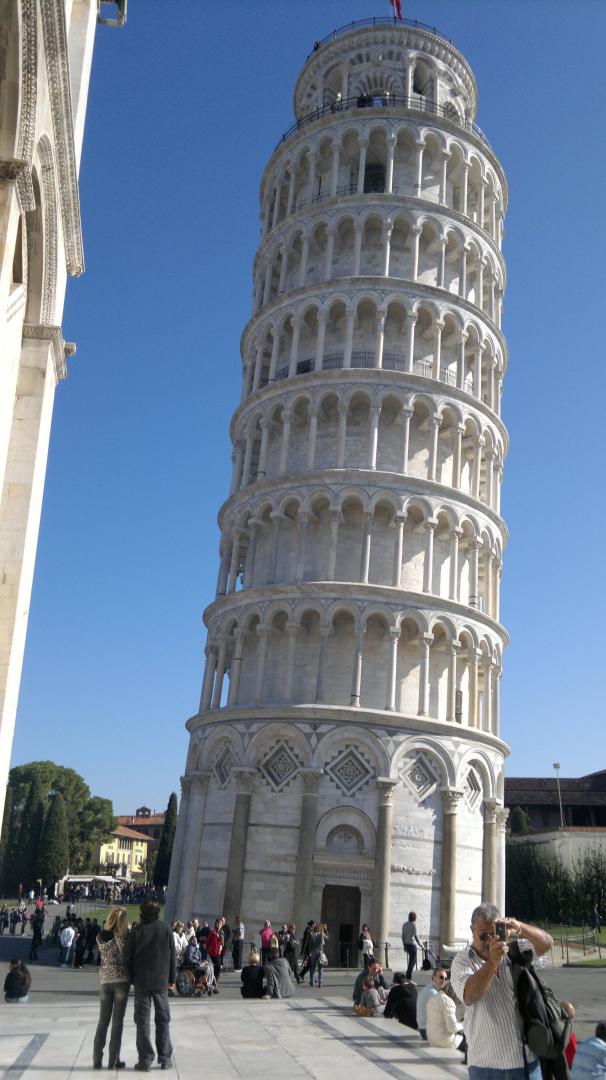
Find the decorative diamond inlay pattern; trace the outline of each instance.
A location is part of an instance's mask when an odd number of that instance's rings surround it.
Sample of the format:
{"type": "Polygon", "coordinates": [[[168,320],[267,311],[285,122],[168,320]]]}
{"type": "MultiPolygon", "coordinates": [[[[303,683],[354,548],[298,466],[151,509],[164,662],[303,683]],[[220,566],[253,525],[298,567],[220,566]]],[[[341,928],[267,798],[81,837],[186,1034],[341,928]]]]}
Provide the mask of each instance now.
{"type": "Polygon", "coordinates": [[[470,769],[465,782],[464,791],[464,798],[470,808],[475,810],[482,796],[482,786],[479,778],[475,770],[470,769]]]}
{"type": "Polygon", "coordinates": [[[430,794],[433,792],[437,784],[437,778],[428,762],[423,756],[419,755],[416,759],[402,774],[402,779],[419,801],[423,801],[430,794]]]}
{"type": "Polygon", "coordinates": [[[327,766],[326,772],[339,788],[346,794],[350,795],[361,788],[373,776],[373,771],[369,764],[354,747],[349,746],[344,750],[327,766]]]}
{"type": "Polygon", "coordinates": [[[267,757],[261,762],[259,767],[262,774],[273,789],[278,791],[285,787],[294,777],[300,768],[300,763],[294,753],[285,743],[281,742],[271,750],[267,757]]]}
{"type": "Polygon", "coordinates": [[[231,750],[229,746],[225,746],[218,756],[215,762],[214,769],[215,776],[220,787],[224,788],[229,781],[232,769],[236,762],[231,750]]]}

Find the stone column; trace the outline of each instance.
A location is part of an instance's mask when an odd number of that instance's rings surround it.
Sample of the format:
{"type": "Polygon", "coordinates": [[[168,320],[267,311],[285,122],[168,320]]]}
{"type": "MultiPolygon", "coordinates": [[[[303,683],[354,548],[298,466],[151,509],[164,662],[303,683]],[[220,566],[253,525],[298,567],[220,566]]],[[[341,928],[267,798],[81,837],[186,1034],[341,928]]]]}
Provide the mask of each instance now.
{"type": "Polygon", "coordinates": [[[308,205],[312,204],[314,200],[316,192],[315,193],[317,166],[317,152],[312,152],[309,156],[309,194],[308,205]]]}
{"type": "Polygon", "coordinates": [[[444,321],[437,319],[435,323],[435,330],[434,353],[432,369],[432,378],[439,380],[441,376],[441,348],[442,332],[444,328],[444,321]]]}
{"type": "Polygon", "coordinates": [[[359,581],[367,585],[369,578],[369,570],[371,543],[372,525],[373,516],[372,513],[365,512],[363,516],[363,533],[359,581]]]}
{"type": "Polygon", "coordinates": [[[189,920],[194,912],[196,879],[198,870],[206,800],[211,773],[207,771],[196,771],[189,774],[187,779],[191,785],[188,803],[181,867],[181,879],[178,884],[175,911],[183,921],[189,920]]]}
{"type": "Polygon", "coordinates": [[[245,444],[245,452],[241,483],[241,487],[243,488],[247,487],[250,481],[250,472],[252,459],[253,445],[253,436],[247,432],[245,444]]]}
{"type": "Polygon", "coordinates": [[[335,576],[339,526],[341,519],[341,510],[330,510],[330,527],[328,553],[328,562],[326,576],[326,581],[335,581],[335,576]]]}
{"type": "Polygon", "coordinates": [[[374,367],[378,369],[382,368],[383,359],[384,335],[386,316],[386,312],[378,310],[376,324],[376,341],[375,348],[374,367]]]}
{"type": "Polygon", "coordinates": [[[220,708],[222,691],[225,672],[226,650],[226,642],[224,638],[220,643],[217,663],[216,678],[212,697],[211,708],[215,709],[220,708]]]}
{"type": "Polygon", "coordinates": [[[300,773],[303,784],[296,864],[294,890],[294,920],[297,927],[302,928],[312,915],[312,898],[314,874],[314,858],[320,782],[322,774],[321,769],[302,769],[300,773]]]}
{"type": "Polygon", "coordinates": [[[279,282],[278,287],[278,293],[282,294],[285,290],[288,267],[288,252],[286,246],[282,245],[280,249],[281,258],[279,282]]]}
{"type": "Polygon", "coordinates": [[[199,711],[204,712],[210,707],[214,677],[217,663],[217,648],[213,645],[207,645],[205,651],[206,660],[201,695],[199,711]]]}
{"type": "Polygon", "coordinates": [[[443,151],[441,157],[441,172],[440,195],[440,203],[445,206],[447,202],[447,169],[450,158],[450,152],[446,151],[443,151]]]}
{"type": "Polygon", "coordinates": [[[287,702],[291,701],[293,696],[293,688],[297,639],[299,628],[298,623],[286,622],[286,630],[288,638],[287,651],[287,659],[285,675],[284,692],[284,701],[287,702]]]}
{"type": "Polygon", "coordinates": [[[266,266],[265,271],[265,276],[263,292],[263,299],[262,301],[264,305],[268,303],[270,296],[272,280],[272,265],[270,261],[266,266]]]}
{"type": "Polygon", "coordinates": [[[250,812],[250,808],[256,770],[252,768],[235,768],[231,770],[237,786],[237,792],[232,824],[226,881],[223,905],[222,909],[228,920],[240,913],[247,844],[247,835],[250,812]]]}
{"type": "Polygon", "coordinates": [[[350,706],[360,707],[360,699],[362,668],[364,636],[365,630],[363,626],[356,629],[353,661],[352,682],[350,702],[350,706]]]}
{"type": "Polygon", "coordinates": [[[276,583],[278,562],[281,522],[285,516],[279,511],[271,511],[270,516],[272,524],[269,573],[266,584],[270,584],[276,583]]]}
{"type": "Polygon", "coordinates": [[[344,468],[347,422],[348,410],[348,405],[344,403],[339,403],[338,408],[338,423],[337,446],[337,457],[336,468],[344,468]]]}
{"type": "Polygon", "coordinates": [[[375,848],[375,868],[373,884],[372,925],[375,939],[382,948],[389,938],[391,863],[391,845],[393,814],[393,793],[399,781],[389,778],[377,778],[378,800],[377,826],[375,848]]]}
{"type": "Polygon", "coordinates": [[[465,384],[465,347],[468,337],[468,335],[464,332],[457,335],[457,343],[459,346],[459,353],[457,361],[457,387],[463,391],[465,384]]]}
{"type": "Polygon", "coordinates": [[[351,368],[351,362],[353,343],[353,338],[355,318],[355,311],[348,311],[346,317],[346,330],[344,351],[343,368],[351,368]]]}
{"type": "Polygon", "coordinates": [[[463,532],[461,528],[454,528],[450,534],[451,542],[449,576],[449,598],[452,600],[458,600],[458,564],[459,542],[463,532]]]}
{"type": "Polygon", "coordinates": [[[468,178],[470,163],[466,161],[463,162],[462,181],[462,213],[467,216],[468,213],[468,178]]]}
{"type": "Polygon", "coordinates": [[[309,422],[309,434],[307,452],[307,467],[309,471],[313,471],[315,467],[315,460],[317,436],[318,412],[318,406],[315,402],[310,405],[309,422]]]}
{"type": "Polygon", "coordinates": [[[292,328],[293,328],[290,353],[288,377],[291,378],[295,376],[297,372],[297,368],[301,320],[299,316],[292,316],[292,328]]]}
{"type": "Polygon", "coordinates": [[[388,151],[386,173],[386,193],[390,195],[393,191],[393,179],[394,165],[395,151],[397,139],[394,135],[388,136],[387,145],[388,151]]]}
{"type": "Polygon", "coordinates": [[[227,594],[234,592],[236,588],[239,565],[239,559],[241,535],[240,531],[236,530],[233,537],[232,548],[227,589],[227,594]]]}
{"type": "Polygon", "coordinates": [[[483,805],[484,819],[483,832],[482,877],[482,902],[497,904],[497,802],[493,799],[485,799],[483,805]]]}
{"type": "Polygon", "coordinates": [[[232,480],[230,490],[230,495],[234,494],[238,491],[240,484],[243,460],[243,453],[240,445],[236,444],[234,448],[232,480]]]}
{"type": "Polygon", "coordinates": [[[364,190],[365,169],[366,165],[367,140],[361,140],[359,144],[360,149],[357,184],[357,194],[362,194],[364,190]]]}
{"type": "Polygon", "coordinates": [[[453,462],[453,487],[460,488],[461,484],[462,443],[463,437],[465,433],[465,427],[461,424],[456,424],[454,431],[453,462]]]}
{"type": "Polygon", "coordinates": [[[470,559],[469,606],[479,608],[479,597],[478,593],[479,585],[479,552],[482,545],[479,540],[475,539],[469,543],[470,559]]]}
{"type": "Polygon", "coordinates": [[[426,534],[426,545],[423,572],[423,592],[428,593],[432,593],[433,563],[433,549],[434,533],[437,525],[437,521],[433,519],[429,519],[425,522],[426,534]]]}
{"type": "Polygon", "coordinates": [[[497,806],[497,905],[501,913],[505,913],[506,908],[505,903],[506,873],[506,827],[510,810],[501,806],[497,806]]]}
{"type": "Polygon", "coordinates": [[[478,400],[482,401],[482,371],[481,348],[477,345],[474,355],[474,393],[478,400]]]}
{"type": "Polygon", "coordinates": [[[376,470],[377,451],[378,443],[378,433],[379,421],[381,409],[381,405],[373,405],[370,410],[369,440],[368,455],[368,466],[369,470],[376,470]]]}
{"type": "Polygon", "coordinates": [[[270,627],[259,623],[257,626],[257,635],[260,640],[258,652],[257,667],[253,697],[254,704],[260,703],[261,699],[265,670],[267,652],[271,631],[270,627]]]}
{"type": "Polygon", "coordinates": [[[230,551],[228,542],[224,540],[221,544],[220,549],[220,554],[221,558],[216,590],[216,596],[222,596],[226,594],[229,569],[230,555],[230,551]]]}
{"type": "Polygon", "coordinates": [[[332,226],[327,229],[327,241],[325,257],[325,262],[324,277],[325,281],[330,281],[332,276],[332,265],[334,253],[335,230],[332,226]]]}
{"type": "Polygon", "coordinates": [[[306,282],[307,269],[309,253],[309,236],[304,234],[302,243],[300,269],[299,267],[299,277],[298,286],[301,288],[305,286],[306,282]]]}
{"type": "Polygon", "coordinates": [[[267,457],[270,431],[272,427],[272,422],[265,418],[260,421],[261,433],[261,439],[258,464],[257,476],[257,480],[260,481],[265,478],[266,474],[267,457]]]}
{"type": "Polygon", "coordinates": [[[296,168],[293,162],[290,170],[289,185],[287,207],[286,213],[288,217],[292,214],[293,210],[296,182],[296,168]]]}
{"type": "Polygon", "coordinates": [[[326,660],[328,644],[328,639],[332,634],[333,630],[331,624],[320,623],[320,645],[316,685],[315,703],[324,703],[326,665],[326,660]]]}
{"type": "Polygon", "coordinates": [[[446,259],[446,250],[447,240],[445,236],[440,239],[440,253],[438,269],[438,288],[444,288],[446,259]]]}
{"type": "Polygon", "coordinates": [[[272,228],[275,228],[278,223],[279,219],[281,198],[282,182],[280,177],[276,184],[274,208],[272,223],[272,228]]]}
{"type": "Polygon", "coordinates": [[[325,344],[325,334],[326,330],[327,316],[325,312],[320,312],[318,316],[317,323],[318,327],[317,331],[315,361],[315,371],[323,371],[323,363],[325,344]]]}
{"type": "Polygon", "coordinates": [[[472,494],[474,498],[479,498],[481,468],[481,450],[483,446],[483,438],[479,437],[474,440],[473,453],[472,476],[472,494]]]}
{"type": "Polygon", "coordinates": [[[393,580],[393,586],[396,588],[401,588],[402,567],[404,554],[403,545],[403,541],[404,527],[407,515],[403,513],[395,515],[394,522],[395,532],[394,555],[393,580]]]}
{"type": "Polygon", "coordinates": [[[383,241],[383,276],[389,276],[390,256],[392,235],[393,231],[393,223],[389,221],[385,223],[383,241]]]}
{"type": "Polygon", "coordinates": [[[353,276],[356,277],[360,275],[362,241],[363,233],[362,225],[357,220],[354,224],[354,253],[353,276]]]}
{"type": "Polygon", "coordinates": [[[413,413],[411,409],[403,408],[402,413],[403,434],[402,437],[402,474],[406,475],[408,471],[408,461],[410,434],[410,424],[413,413]]]}
{"type": "Polygon", "coordinates": [[[425,146],[424,142],[421,141],[416,143],[415,177],[415,180],[413,194],[418,197],[421,194],[422,182],[423,154],[425,146]]]}
{"type": "Polygon", "coordinates": [[[182,859],[188,814],[191,783],[191,776],[182,776],[180,780],[181,784],[181,798],[173,848],[170,865],[170,872],[164,914],[164,921],[170,926],[176,917],[176,910],[177,898],[182,875],[182,859]]]}
{"type": "Polygon", "coordinates": [[[282,438],[278,471],[279,475],[284,475],[287,470],[292,415],[289,411],[283,410],[283,425],[282,438]]]}
{"type": "Polygon", "coordinates": [[[238,704],[239,687],[243,654],[243,646],[246,634],[243,630],[237,630],[234,635],[235,642],[234,653],[232,658],[229,691],[227,705],[234,706],[238,704]]]}
{"type": "Polygon", "coordinates": [[[461,247],[461,251],[459,269],[459,286],[458,293],[462,298],[466,299],[467,291],[467,259],[468,249],[464,243],[461,247]]]}
{"type": "Polygon", "coordinates": [[[308,512],[303,511],[297,515],[296,524],[297,534],[296,545],[297,551],[296,556],[295,577],[295,581],[302,581],[304,577],[305,557],[307,545],[308,525],[312,515],[308,512]]]}
{"type": "Polygon", "coordinates": [[[396,707],[396,688],[397,666],[397,655],[400,635],[400,631],[398,627],[389,627],[389,656],[388,677],[387,681],[388,685],[387,701],[385,706],[387,711],[395,711],[396,707]]]}
{"type": "Polygon", "coordinates": [[[433,641],[433,635],[428,634],[424,634],[421,640],[422,652],[420,669],[419,690],[419,701],[418,714],[424,716],[428,716],[429,694],[429,678],[430,648],[433,641]]]}
{"type": "Polygon", "coordinates": [[[477,649],[473,648],[469,650],[468,664],[469,662],[469,724],[470,728],[477,728],[478,724],[478,663],[480,654],[477,649]]]}
{"type": "Polygon", "coordinates": [[[271,386],[275,381],[276,371],[279,352],[280,338],[280,334],[277,329],[274,329],[274,334],[272,344],[272,348],[270,360],[270,366],[268,378],[268,382],[271,386]]]}
{"type": "Polygon", "coordinates": [[[440,894],[440,937],[439,946],[452,946],[455,942],[456,910],[456,879],[457,845],[456,829],[458,805],[463,795],[462,791],[451,789],[441,789],[443,808],[443,825],[440,894]]]}
{"type": "Polygon", "coordinates": [[[456,701],[457,679],[457,655],[461,648],[460,642],[452,642],[450,645],[450,652],[448,678],[447,696],[448,700],[447,705],[447,721],[455,723],[456,719],[456,701]]]}
{"type": "Polygon", "coordinates": [[[492,661],[487,656],[484,660],[483,666],[484,668],[484,676],[482,729],[486,732],[490,733],[492,729],[492,661]]]}
{"type": "Polygon", "coordinates": [[[422,229],[418,226],[413,226],[411,231],[413,239],[412,254],[411,279],[415,282],[418,277],[419,255],[419,251],[420,237],[422,229]]]}
{"type": "Polygon", "coordinates": [[[432,419],[432,434],[428,474],[428,479],[432,481],[436,481],[436,476],[438,449],[438,443],[439,431],[441,423],[441,418],[435,415],[432,419]]]}
{"type": "Polygon", "coordinates": [[[337,142],[333,145],[332,150],[333,156],[332,160],[331,183],[331,197],[336,198],[338,186],[339,164],[340,160],[341,144],[337,142]]]}

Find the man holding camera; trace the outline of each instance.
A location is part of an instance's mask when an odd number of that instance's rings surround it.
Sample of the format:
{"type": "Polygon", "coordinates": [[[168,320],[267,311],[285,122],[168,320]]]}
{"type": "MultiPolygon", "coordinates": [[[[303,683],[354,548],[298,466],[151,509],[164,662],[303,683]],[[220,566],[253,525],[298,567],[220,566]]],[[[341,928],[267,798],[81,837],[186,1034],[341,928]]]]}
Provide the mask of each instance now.
{"type": "MultiPolygon", "coordinates": [[[[546,932],[512,918],[501,918],[497,908],[491,904],[482,904],[473,911],[471,921],[472,943],[455,956],[451,970],[451,984],[456,994],[465,1004],[464,1028],[468,1046],[469,1080],[526,1080],[522,1036],[522,1021],[515,998],[510,964],[507,959],[508,953],[507,939],[511,936],[518,937],[521,950],[532,948],[536,956],[541,956],[553,946],[553,939],[546,932]]],[[[541,1075],[538,1058],[527,1048],[528,1075],[538,1080],[541,1075]]]]}

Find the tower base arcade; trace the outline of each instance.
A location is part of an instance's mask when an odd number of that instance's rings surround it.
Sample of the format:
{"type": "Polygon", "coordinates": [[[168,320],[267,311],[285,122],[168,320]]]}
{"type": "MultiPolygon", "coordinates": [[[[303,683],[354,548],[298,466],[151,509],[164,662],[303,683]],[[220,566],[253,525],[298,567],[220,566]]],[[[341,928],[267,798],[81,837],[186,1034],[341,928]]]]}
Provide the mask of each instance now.
{"type": "Polygon", "coordinates": [[[225,915],[229,923],[239,914],[247,927],[247,940],[253,940],[263,920],[294,922],[300,930],[310,918],[327,920],[331,934],[331,963],[347,963],[349,945],[354,949],[361,923],[369,922],[375,942],[401,948],[401,927],[411,910],[417,913],[421,936],[440,946],[466,941],[470,912],[482,899],[502,904],[504,888],[501,871],[506,816],[499,802],[503,759],[507,748],[494,736],[448,724],[353,708],[223,709],[221,716],[205,713],[189,720],[191,738],[165,918],[225,915]]]}

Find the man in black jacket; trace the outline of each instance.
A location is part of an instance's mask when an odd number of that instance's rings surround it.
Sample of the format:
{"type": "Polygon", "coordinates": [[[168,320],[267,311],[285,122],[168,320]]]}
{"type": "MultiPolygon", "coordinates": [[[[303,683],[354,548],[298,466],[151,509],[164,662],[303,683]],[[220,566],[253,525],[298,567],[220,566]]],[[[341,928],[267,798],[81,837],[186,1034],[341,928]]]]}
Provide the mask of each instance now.
{"type": "Polygon", "coordinates": [[[152,900],[146,900],[140,907],[141,921],[137,927],[129,932],[124,951],[124,963],[131,982],[133,983],[135,1000],[134,1015],[137,1030],[136,1041],[139,1060],[134,1067],[137,1071],[149,1072],[155,1055],[150,1038],[150,1018],[152,1000],[154,1005],[156,1036],[156,1048],[159,1064],[163,1070],[171,1066],[172,1050],[169,1027],[170,1017],[168,998],[168,988],[174,984],[176,977],[176,956],[173,934],[169,927],[159,921],[159,904],[152,900]]]}

